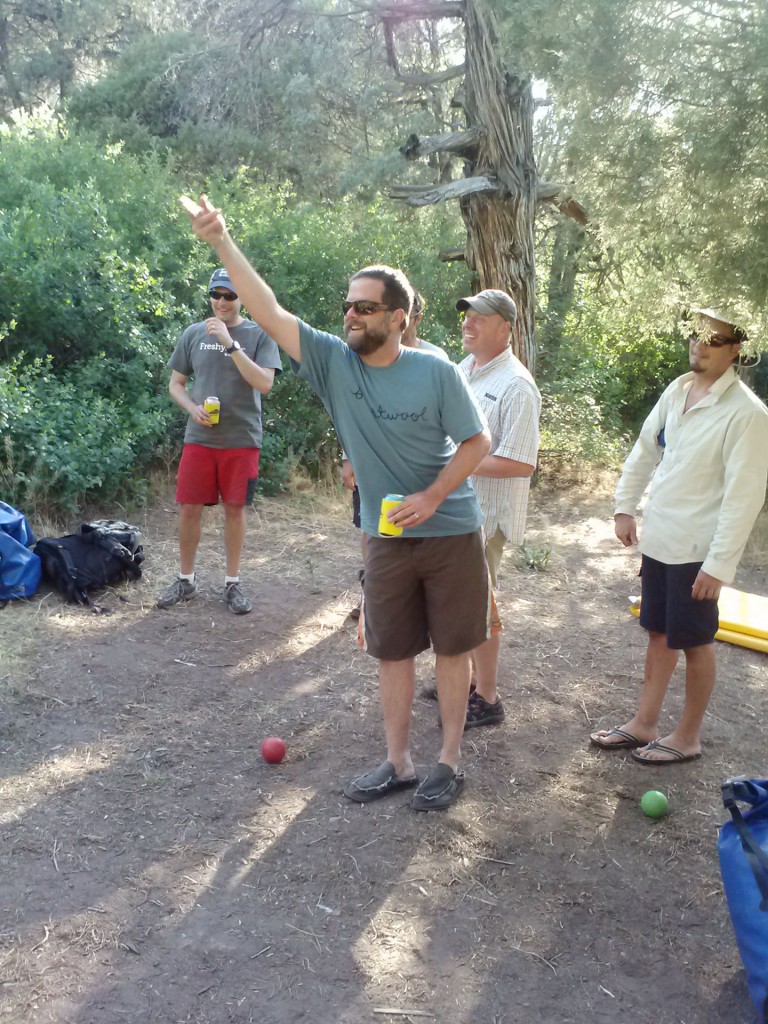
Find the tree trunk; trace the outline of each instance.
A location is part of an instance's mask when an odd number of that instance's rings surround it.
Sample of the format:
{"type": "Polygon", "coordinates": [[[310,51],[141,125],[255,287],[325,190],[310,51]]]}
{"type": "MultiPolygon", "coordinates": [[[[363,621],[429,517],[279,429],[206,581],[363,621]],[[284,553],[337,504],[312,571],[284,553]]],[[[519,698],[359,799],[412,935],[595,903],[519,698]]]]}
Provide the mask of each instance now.
{"type": "Polygon", "coordinates": [[[496,193],[482,192],[463,197],[460,205],[468,236],[466,254],[468,266],[476,273],[478,289],[500,288],[512,295],[518,307],[517,323],[512,336],[513,351],[534,373],[536,358],[534,334],[535,289],[534,226],[537,191],[537,175],[533,152],[533,120],[534,104],[530,81],[505,72],[499,57],[500,46],[491,11],[483,8],[481,0],[466,0],[466,74],[462,101],[469,127],[484,129],[475,154],[465,173],[470,177],[486,175],[498,179],[500,190],[496,193]]]}
{"type": "Polygon", "coordinates": [[[566,318],[573,304],[580,256],[586,242],[586,233],[582,227],[564,218],[556,227],[550,267],[546,321],[540,336],[539,355],[542,366],[553,367],[562,341],[563,330],[566,318]]]}

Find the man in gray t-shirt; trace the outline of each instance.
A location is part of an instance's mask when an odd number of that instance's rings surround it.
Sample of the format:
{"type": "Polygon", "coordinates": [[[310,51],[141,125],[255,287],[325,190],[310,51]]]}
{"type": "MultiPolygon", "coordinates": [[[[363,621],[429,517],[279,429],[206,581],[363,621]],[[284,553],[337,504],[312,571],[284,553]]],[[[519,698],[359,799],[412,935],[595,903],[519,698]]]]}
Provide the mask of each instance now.
{"type": "Polygon", "coordinates": [[[208,292],[214,316],[184,330],[170,359],[171,377],[169,389],[172,398],[189,415],[178,474],[176,500],[180,505],[179,528],[180,570],[178,577],[157,600],[157,607],[165,609],[196,596],[195,559],[200,537],[203,506],[223,502],[225,519],[224,533],[226,557],[225,595],[228,608],[237,615],[252,611],[252,603],[240,588],[239,571],[246,524],[245,510],[254,497],[262,435],[261,395],[269,393],[281,364],[279,351],[275,343],[257,324],[241,316],[241,303],[225,268],[219,268],[211,277],[208,292]],[[210,396],[219,399],[219,413],[206,411],[205,402],[210,396]]]}

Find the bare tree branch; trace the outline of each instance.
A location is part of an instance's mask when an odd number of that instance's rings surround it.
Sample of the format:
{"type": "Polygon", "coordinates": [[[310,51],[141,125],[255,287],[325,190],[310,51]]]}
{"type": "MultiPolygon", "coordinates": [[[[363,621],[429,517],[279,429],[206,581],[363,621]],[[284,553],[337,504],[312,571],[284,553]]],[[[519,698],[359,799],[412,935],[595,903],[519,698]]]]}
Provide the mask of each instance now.
{"type": "Polygon", "coordinates": [[[500,192],[498,179],[487,176],[478,177],[466,178],[435,187],[411,186],[396,186],[390,189],[388,193],[390,198],[403,200],[409,205],[418,207],[437,204],[452,199],[458,199],[478,192],[500,192]]]}
{"type": "Polygon", "coordinates": [[[465,72],[466,68],[464,64],[461,64],[440,72],[417,74],[406,74],[397,70],[396,75],[397,79],[405,84],[414,86],[425,87],[446,82],[462,76],[465,72]]]}
{"type": "Polygon", "coordinates": [[[546,197],[540,200],[551,204],[562,214],[570,218],[583,227],[590,221],[586,210],[579,202],[569,195],[565,195],[562,197],[546,197]]]}
{"type": "Polygon", "coordinates": [[[463,248],[454,248],[440,251],[438,255],[441,262],[446,262],[465,261],[466,257],[465,252],[463,248]]]}
{"type": "Polygon", "coordinates": [[[462,155],[471,153],[486,133],[480,129],[475,128],[469,130],[421,138],[413,133],[400,148],[400,151],[406,159],[411,160],[437,152],[448,152],[462,155]]]}
{"type": "Polygon", "coordinates": [[[370,13],[380,20],[393,20],[398,23],[408,20],[417,20],[441,18],[463,18],[465,13],[465,6],[463,0],[420,0],[416,0],[406,6],[401,4],[355,5],[356,11],[360,13],[370,13]]]}

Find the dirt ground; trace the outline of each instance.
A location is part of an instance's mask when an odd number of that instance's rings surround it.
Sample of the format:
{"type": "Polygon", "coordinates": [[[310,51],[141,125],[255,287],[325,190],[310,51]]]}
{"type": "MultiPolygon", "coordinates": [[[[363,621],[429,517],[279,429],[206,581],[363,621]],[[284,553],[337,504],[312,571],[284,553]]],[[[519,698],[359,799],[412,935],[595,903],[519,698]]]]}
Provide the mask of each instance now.
{"type": "MultiPolygon", "coordinates": [[[[721,780],[732,774],[765,776],[768,656],[718,644],[720,682],[709,710],[702,761],[658,770],[588,748],[589,731],[625,720],[637,697],[645,647],[642,631],[627,611],[627,596],[637,591],[636,560],[612,539],[609,498],[585,488],[554,492],[542,486],[535,494],[527,541],[531,560],[550,564],[535,572],[514,552],[505,558],[499,600],[506,622],[502,651],[503,726],[468,732],[464,749],[467,785],[460,801],[445,813],[413,813],[406,793],[369,806],[353,805],[340,794],[345,782],[383,757],[375,663],[356,648],[348,610],[357,600],[358,547],[346,505],[312,496],[263,503],[251,514],[244,576],[254,596],[254,614],[234,618],[223,606],[220,519],[210,512],[200,562],[204,595],[185,607],[159,612],[153,600],[175,571],[175,510],[170,497],[140,518],[147,554],[145,578],[106,595],[111,616],[65,606],[54,593],[0,612],[0,823],[0,1020],[23,1024],[315,1022],[319,1024],[433,1020],[447,1024],[513,1024],[627,1020],[637,1024],[748,1024],[753,1018],[719,877],[716,852],[721,780]],[[667,791],[672,812],[658,823],[642,816],[637,801],[649,787],[667,791]],[[289,744],[286,762],[270,767],[260,757],[261,740],[276,733],[289,744]]],[[[417,696],[412,744],[419,770],[432,766],[439,747],[436,705],[417,696]]],[[[741,569],[738,585],[768,594],[768,565],[741,569]]],[[[680,706],[681,679],[676,675],[670,717],[680,706]]],[[[419,658],[419,679],[431,678],[431,658],[419,658]]]]}

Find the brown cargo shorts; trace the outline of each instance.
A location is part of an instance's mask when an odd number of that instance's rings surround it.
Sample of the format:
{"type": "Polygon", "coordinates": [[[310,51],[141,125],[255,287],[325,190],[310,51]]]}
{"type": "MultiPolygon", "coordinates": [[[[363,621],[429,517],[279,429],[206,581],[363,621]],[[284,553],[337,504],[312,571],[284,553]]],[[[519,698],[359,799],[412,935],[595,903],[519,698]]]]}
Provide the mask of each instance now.
{"type": "Polygon", "coordinates": [[[396,661],[411,658],[432,646],[437,654],[451,656],[471,651],[489,638],[492,598],[482,530],[473,533],[450,536],[419,538],[369,538],[365,566],[364,607],[362,630],[365,650],[379,659],[396,661]]]}

